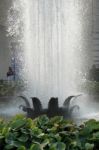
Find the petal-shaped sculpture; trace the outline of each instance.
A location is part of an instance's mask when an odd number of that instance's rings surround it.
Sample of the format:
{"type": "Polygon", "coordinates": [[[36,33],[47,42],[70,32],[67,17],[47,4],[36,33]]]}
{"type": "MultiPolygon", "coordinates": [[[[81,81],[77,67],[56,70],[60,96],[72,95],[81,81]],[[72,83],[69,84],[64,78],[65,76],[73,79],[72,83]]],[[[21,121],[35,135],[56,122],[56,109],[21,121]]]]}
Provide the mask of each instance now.
{"type": "Polygon", "coordinates": [[[56,98],[52,97],[49,102],[48,104],[48,108],[49,110],[53,110],[53,112],[56,108],[57,110],[59,106],[58,105],[58,98],[56,98]]]}
{"type": "Polygon", "coordinates": [[[71,107],[69,111],[69,112],[72,116],[73,111],[75,110],[79,110],[81,108],[77,105],[75,105],[71,107]]]}
{"type": "Polygon", "coordinates": [[[48,105],[47,116],[50,117],[59,115],[59,109],[58,102],[58,98],[56,98],[52,97],[49,102],[48,105]]]}
{"type": "Polygon", "coordinates": [[[76,95],[78,96],[69,96],[64,102],[63,107],[59,107],[58,102],[58,98],[53,97],[49,100],[48,107],[47,109],[43,109],[42,106],[41,101],[36,97],[34,97],[32,98],[33,108],[30,108],[30,104],[28,100],[24,96],[20,96],[20,98],[21,98],[25,101],[26,105],[27,106],[20,105],[19,108],[23,108],[21,109],[25,112],[27,112],[27,117],[33,118],[32,119],[44,114],[48,116],[49,117],[59,116],[63,116],[65,118],[72,118],[72,114],[74,110],[75,109],[79,109],[79,106],[77,105],[73,105],[75,106],[70,107],[70,102],[73,98],[75,99],[79,96],[81,95],[76,95]]]}
{"type": "Polygon", "coordinates": [[[76,96],[70,96],[67,98],[66,99],[63,104],[63,108],[64,106],[67,110],[68,109],[70,108],[70,104],[71,100],[76,96]]]}
{"type": "Polygon", "coordinates": [[[28,99],[24,96],[17,96],[22,99],[23,99],[26,105],[26,107],[30,108],[30,104],[28,99]]]}
{"type": "Polygon", "coordinates": [[[34,109],[34,111],[38,112],[41,111],[42,111],[42,105],[40,101],[37,97],[32,97],[32,101],[34,109]]]}

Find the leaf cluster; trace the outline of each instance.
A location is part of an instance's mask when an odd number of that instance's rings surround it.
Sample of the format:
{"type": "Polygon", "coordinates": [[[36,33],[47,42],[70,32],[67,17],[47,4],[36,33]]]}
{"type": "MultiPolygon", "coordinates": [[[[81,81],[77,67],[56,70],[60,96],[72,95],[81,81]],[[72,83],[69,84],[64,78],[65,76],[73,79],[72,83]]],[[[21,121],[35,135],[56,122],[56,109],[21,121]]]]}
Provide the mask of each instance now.
{"type": "Polygon", "coordinates": [[[0,149],[3,150],[99,150],[99,122],[95,120],[90,120],[86,122],[82,125],[78,126],[71,121],[66,120],[61,117],[55,117],[50,119],[46,116],[44,115],[39,117],[34,120],[27,118],[22,115],[16,115],[11,121],[7,122],[0,120],[0,149]]]}

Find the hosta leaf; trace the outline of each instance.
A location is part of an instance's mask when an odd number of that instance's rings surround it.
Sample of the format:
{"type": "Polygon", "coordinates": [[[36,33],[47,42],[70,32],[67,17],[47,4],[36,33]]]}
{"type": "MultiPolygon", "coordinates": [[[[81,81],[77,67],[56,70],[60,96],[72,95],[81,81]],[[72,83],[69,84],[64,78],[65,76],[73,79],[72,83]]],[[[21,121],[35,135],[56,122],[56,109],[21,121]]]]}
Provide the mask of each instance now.
{"type": "Polygon", "coordinates": [[[24,119],[25,120],[18,119],[20,120],[15,121],[14,120],[11,124],[12,129],[17,129],[22,127],[26,124],[26,120],[24,119]]]}
{"type": "Polygon", "coordinates": [[[47,144],[48,146],[50,142],[49,139],[46,139],[42,142],[41,147],[44,148],[47,144]]]}
{"type": "MultiPolygon", "coordinates": [[[[76,150],[76,149],[79,150],[77,149],[82,149],[82,146],[80,141],[79,140],[76,140],[72,141],[70,145],[72,145],[70,146],[76,150]]],[[[69,144],[68,143],[68,145],[69,145],[69,144]]]]}
{"type": "Polygon", "coordinates": [[[55,117],[54,117],[50,119],[50,123],[54,124],[58,124],[63,121],[63,117],[61,116],[57,116],[55,117]]]}
{"type": "Polygon", "coordinates": [[[94,144],[86,143],[85,146],[85,150],[93,150],[94,146],[94,144]]]}
{"type": "Polygon", "coordinates": [[[49,120],[49,119],[46,115],[42,115],[44,116],[39,117],[37,121],[39,123],[37,124],[41,126],[39,127],[42,127],[47,124],[48,124],[49,120]]]}
{"type": "Polygon", "coordinates": [[[98,138],[99,140],[99,131],[95,133],[93,133],[93,138],[98,138]]]}
{"type": "Polygon", "coordinates": [[[22,133],[23,134],[27,135],[30,134],[29,128],[28,130],[23,128],[20,129],[22,133]]]}
{"type": "Polygon", "coordinates": [[[89,137],[89,141],[94,142],[99,142],[99,132],[93,133],[93,135],[90,139],[89,137]]]}
{"type": "Polygon", "coordinates": [[[23,146],[22,146],[18,148],[16,149],[18,150],[25,150],[27,149],[23,146]]]}
{"type": "Polygon", "coordinates": [[[27,142],[28,140],[28,136],[27,135],[23,135],[17,139],[19,140],[17,141],[23,142],[27,142]]]}
{"type": "Polygon", "coordinates": [[[6,138],[4,136],[0,135],[0,140],[6,138]]]}
{"type": "Polygon", "coordinates": [[[6,145],[5,148],[6,150],[10,150],[14,148],[14,146],[12,145],[6,145]]]}
{"type": "Polygon", "coordinates": [[[99,122],[93,119],[90,120],[85,123],[85,127],[87,127],[90,131],[91,132],[97,130],[99,130],[99,122]]]}
{"type": "Polygon", "coordinates": [[[5,142],[8,144],[12,144],[16,139],[16,138],[13,133],[9,133],[9,135],[8,133],[5,139],[5,142]]]}
{"type": "Polygon", "coordinates": [[[35,127],[31,130],[30,128],[30,134],[33,136],[38,136],[42,134],[42,130],[37,127],[35,127]]]}
{"type": "Polygon", "coordinates": [[[22,114],[18,114],[14,117],[13,117],[12,121],[22,120],[26,119],[24,115],[22,114]]]}
{"type": "Polygon", "coordinates": [[[51,145],[49,149],[50,150],[65,150],[66,149],[66,145],[65,144],[61,142],[57,142],[57,143],[51,145]]]}
{"type": "Polygon", "coordinates": [[[2,135],[6,136],[6,133],[7,135],[10,130],[10,127],[4,127],[2,130],[2,135]]]}
{"type": "Polygon", "coordinates": [[[38,144],[33,144],[30,148],[30,150],[42,150],[41,146],[38,144]]]}
{"type": "Polygon", "coordinates": [[[23,142],[17,141],[12,141],[14,142],[10,144],[13,145],[13,146],[18,148],[19,147],[23,146],[25,144],[23,142]]]}
{"type": "Polygon", "coordinates": [[[33,129],[35,126],[33,123],[33,120],[29,118],[27,120],[26,127],[29,128],[33,129]]]}

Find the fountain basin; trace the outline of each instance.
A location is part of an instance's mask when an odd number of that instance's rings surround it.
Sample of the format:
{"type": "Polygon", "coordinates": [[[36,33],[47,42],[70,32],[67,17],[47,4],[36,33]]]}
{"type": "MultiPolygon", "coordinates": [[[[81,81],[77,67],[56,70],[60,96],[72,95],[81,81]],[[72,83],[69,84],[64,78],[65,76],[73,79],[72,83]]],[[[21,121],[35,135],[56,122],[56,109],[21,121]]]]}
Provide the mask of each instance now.
{"type": "Polygon", "coordinates": [[[20,104],[19,108],[22,108],[23,111],[27,113],[27,117],[31,118],[33,119],[42,115],[47,115],[49,117],[59,116],[63,116],[65,118],[70,118],[68,119],[72,118],[72,114],[74,110],[75,109],[79,109],[79,106],[77,105],[71,106],[70,103],[73,98],[77,98],[79,95],[77,96],[69,96],[64,102],[62,107],[59,107],[58,102],[58,98],[53,97],[49,100],[48,107],[47,109],[43,109],[41,102],[37,97],[33,97],[32,100],[33,107],[31,108],[30,104],[27,98],[23,96],[19,96],[25,101],[26,105],[27,106],[21,105],[20,104]]]}

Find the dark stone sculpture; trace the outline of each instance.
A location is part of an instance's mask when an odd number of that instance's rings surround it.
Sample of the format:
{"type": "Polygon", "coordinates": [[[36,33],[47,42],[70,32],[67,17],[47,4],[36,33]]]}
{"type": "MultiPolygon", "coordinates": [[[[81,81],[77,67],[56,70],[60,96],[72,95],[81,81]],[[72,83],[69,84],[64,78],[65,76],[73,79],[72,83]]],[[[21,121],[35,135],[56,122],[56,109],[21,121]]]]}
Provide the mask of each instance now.
{"type": "Polygon", "coordinates": [[[70,104],[71,100],[76,98],[81,95],[76,95],[78,96],[69,96],[64,102],[62,107],[59,107],[58,102],[58,98],[53,97],[49,100],[48,107],[47,109],[43,109],[41,102],[37,97],[32,97],[32,99],[33,107],[31,108],[30,104],[27,98],[23,96],[18,96],[23,99],[26,105],[27,106],[20,105],[19,108],[22,108],[23,111],[27,113],[27,117],[34,119],[35,118],[42,115],[47,115],[49,117],[59,116],[63,116],[65,118],[72,118],[72,116],[74,109],[79,109],[79,106],[77,105],[75,105],[71,107],[70,104]]]}

